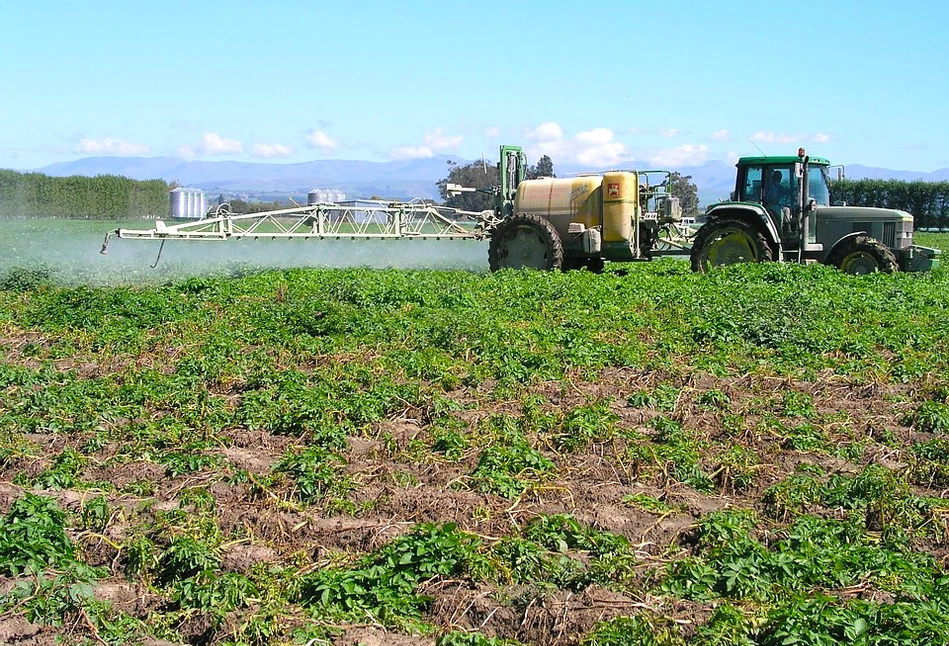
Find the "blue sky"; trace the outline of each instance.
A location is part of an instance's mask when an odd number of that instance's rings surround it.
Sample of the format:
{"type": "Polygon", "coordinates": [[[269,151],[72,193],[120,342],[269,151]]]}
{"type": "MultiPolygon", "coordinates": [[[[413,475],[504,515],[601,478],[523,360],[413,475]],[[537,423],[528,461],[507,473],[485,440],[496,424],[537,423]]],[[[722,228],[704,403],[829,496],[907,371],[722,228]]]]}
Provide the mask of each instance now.
{"type": "Polygon", "coordinates": [[[835,162],[923,171],[949,167],[949,39],[949,4],[938,2],[759,1],[639,3],[492,1],[300,1],[86,2],[0,0],[0,54],[0,167],[26,169],[94,155],[179,156],[192,159],[293,162],[332,158],[380,161],[446,154],[494,159],[499,143],[523,145],[533,159],[548,153],[556,164],[677,167],[750,154],[788,154],[802,146],[835,162]]]}

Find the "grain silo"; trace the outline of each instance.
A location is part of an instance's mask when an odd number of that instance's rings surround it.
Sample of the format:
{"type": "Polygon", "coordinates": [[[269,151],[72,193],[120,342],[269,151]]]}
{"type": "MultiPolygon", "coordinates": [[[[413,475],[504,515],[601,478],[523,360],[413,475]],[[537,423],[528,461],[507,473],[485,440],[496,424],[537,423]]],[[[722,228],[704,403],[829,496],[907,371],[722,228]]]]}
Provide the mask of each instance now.
{"type": "Polygon", "coordinates": [[[178,187],[171,190],[169,194],[169,213],[171,218],[176,219],[199,219],[205,216],[206,208],[206,197],[201,189],[178,187]]]}

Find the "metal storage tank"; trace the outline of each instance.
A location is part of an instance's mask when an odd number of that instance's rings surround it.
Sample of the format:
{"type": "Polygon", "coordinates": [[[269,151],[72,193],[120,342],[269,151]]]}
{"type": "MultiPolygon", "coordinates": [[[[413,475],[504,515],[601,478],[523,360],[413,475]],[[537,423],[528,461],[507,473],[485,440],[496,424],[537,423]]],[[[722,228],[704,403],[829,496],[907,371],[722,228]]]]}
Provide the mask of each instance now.
{"type": "Polygon", "coordinates": [[[170,214],[170,218],[187,219],[198,219],[204,216],[206,209],[206,197],[200,189],[179,187],[171,190],[169,194],[170,214]]]}
{"type": "Polygon", "coordinates": [[[341,201],[345,200],[345,194],[341,191],[337,189],[315,188],[307,194],[307,205],[313,205],[319,203],[341,202],[341,201]]]}

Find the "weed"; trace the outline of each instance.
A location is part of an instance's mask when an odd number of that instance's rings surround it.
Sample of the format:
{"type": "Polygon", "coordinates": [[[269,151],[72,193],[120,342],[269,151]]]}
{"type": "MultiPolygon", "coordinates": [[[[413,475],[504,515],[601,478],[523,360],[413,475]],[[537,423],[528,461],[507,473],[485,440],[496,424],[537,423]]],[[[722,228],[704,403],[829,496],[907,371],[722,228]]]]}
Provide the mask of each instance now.
{"type": "Polygon", "coordinates": [[[451,631],[439,637],[436,641],[436,646],[518,646],[520,642],[509,639],[504,639],[497,637],[487,637],[480,633],[474,633],[455,631],[451,631]]]}
{"type": "Polygon", "coordinates": [[[327,496],[343,496],[355,487],[352,480],[341,473],[341,467],[344,463],[343,458],[319,446],[311,446],[292,451],[272,468],[275,473],[283,473],[289,475],[293,482],[293,496],[306,503],[312,503],[320,500],[327,496]]]}
{"type": "MultiPolygon", "coordinates": [[[[36,476],[32,480],[32,485],[47,489],[65,489],[78,487],[80,481],[80,477],[87,459],[80,453],[67,447],[53,459],[53,465],[36,476]]],[[[14,482],[23,482],[23,478],[17,477],[14,482]]]]}
{"type": "Polygon", "coordinates": [[[610,402],[602,400],[598,400],[575,408],[566,415],[560,430],[554,437],[554,444],[558,451],[574,452],[587,447],[593,442],[601,442],[611,437],[615,431],[615,425],[619,418],[610,408],[610,402]]]}
{"type": "Polygon", "coordinates": [[[622,502],[627,506],[641,509],[649,512],[665,514],[680,511],[678,507],[669,505],[659,499],[644,493],[627,495],[623,497],[622,502]]]}
{"type": "Polygon", "coordinates": [[[949,407],[946,403],[935,401],[927,401],[920,405],[907,419],[907,423],[911,424],[919,431],[923,432],[949,434],[949,407]]]}
{"type": "Polygon", "coordinates": [[[717,410],[722,411],[727,410],[731,402],[730,397],[723,391],[716,389],[710,389],[701,393],[696,399],[696,403],[704,410],[717,410]]]}
{"type": "Polygon", "coordinates": [[[492,493],[508,498],[516,498],[534,484],[540,482],[553,472],[555,467],[552,461],[533,448],[524,440],[515,438],[510,444],[494,444],[482,451],[477,465],[471,475],[476,487],[486,493],[492,493]]]}
{"type": "Polygon", "coordinates": [[[81,507],[80,514],[80,522],[82,527],[88,530],[100,533],[104,531],[111,521],[112,514],[112,510],[108,502],[105,497],[100,495],[84,502],[81,507]]]}
{"type": "Polygon", "coordinates": [[[827,441],[824,431],[819,427],[809,423],[805,423],[791,428],[786,431],[784,446],[789,449],[797,451],[827,451],[827,441]]]}
{"type": "Polygon", "coordinates": [[[714,473],[714,480],[720,489],[735,492],[743,492],[748,490],[754,485],[756,468],[759,463],[759,458],[755,452],[740,445],[734,445],[721,455],[719,464],[714,473]]]}
{"type": "Polygon", "coordinates": [[[645,613],[633,616],[620,616],[610,620],[598,623],[591,632],[580,641],[580,646],[684,646],[685,642],[680,630],[668,620],[649,614],[645,613]]]}
{"type": "Polygon", "coordinates": [[[190,578],[200,574],[210,575],[216,571],[220,564],[220,557],[217,549],[207,543],[188,536],[179,536],[171,541],[158,560],[158,567],[157,580],[161,583],[165,584],[190,578]]]}
{"type": "Polygon", "coordinates": [[[815,413],[811,396],[805,393],[797,391],[786,391],[781,395],[780,410],[781,417],[792,417],[811,418],[815,413]]]}

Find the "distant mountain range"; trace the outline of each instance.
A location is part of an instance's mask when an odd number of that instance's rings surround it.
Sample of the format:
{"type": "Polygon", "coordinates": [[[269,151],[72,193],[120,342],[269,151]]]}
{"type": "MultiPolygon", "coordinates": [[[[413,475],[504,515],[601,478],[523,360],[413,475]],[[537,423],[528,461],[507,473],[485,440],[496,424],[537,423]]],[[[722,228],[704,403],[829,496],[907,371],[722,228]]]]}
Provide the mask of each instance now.
{"type": "MultiPolygon", "coordinates": [[[[290,164],[225,161],[218,162],[192,161],[167,157],[92,157],[49,165],[36,170],[54,176],[112,174],[141,180],[158,179],[203,189],[208,193],[244,194],[271,199],[282,197],[301,198],[312,188],[332,188],[341,190],[350,198],[377,196],[395,200],[418,198],[438,199],[437,181],[447,176],[449,162],[463,164],[470,162],[455,156],[437,155],[426,159],[380,162],[345,160],[321,160],[290,164]]],[[[704,204],[726,198],[734,187],[734,165],[716,160],[699,165],[673,169],[690,176],[699,189],[700,202],[704,204]]],[[[852,165],[846,167],[846,176],[851,179],[867,178],[936,181],[949,181],[949,168],[926,173],[852,165]]],[[[572,165],[559,166],[555,164],[555,172],[562,175],[599,170],[572,165]]]]}

